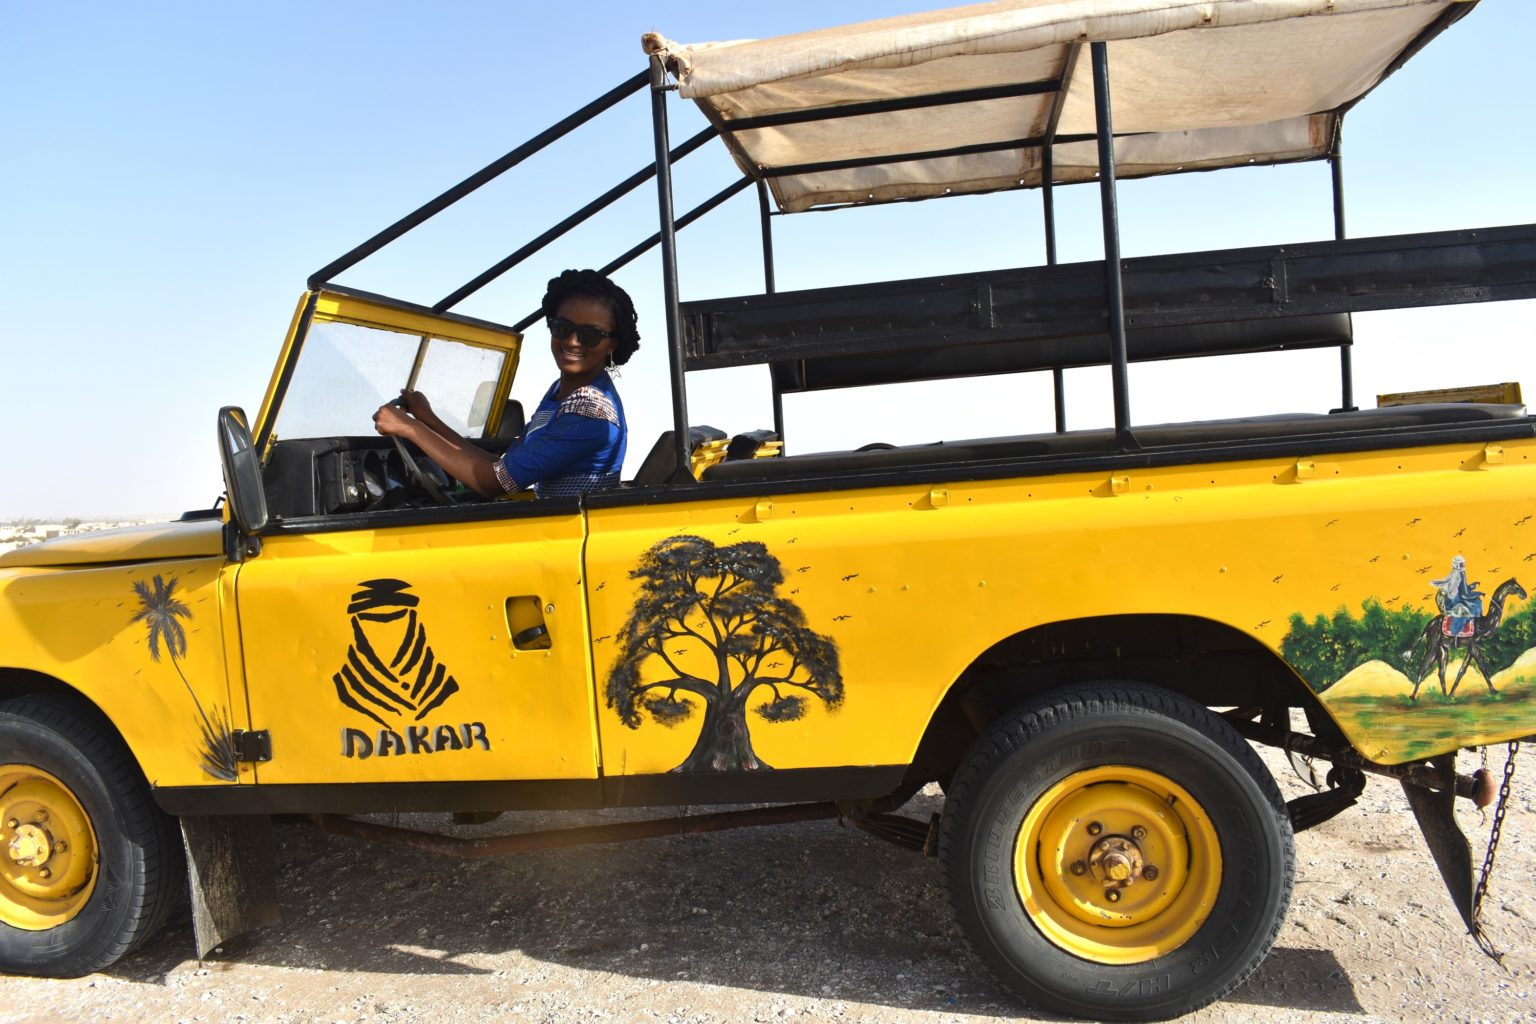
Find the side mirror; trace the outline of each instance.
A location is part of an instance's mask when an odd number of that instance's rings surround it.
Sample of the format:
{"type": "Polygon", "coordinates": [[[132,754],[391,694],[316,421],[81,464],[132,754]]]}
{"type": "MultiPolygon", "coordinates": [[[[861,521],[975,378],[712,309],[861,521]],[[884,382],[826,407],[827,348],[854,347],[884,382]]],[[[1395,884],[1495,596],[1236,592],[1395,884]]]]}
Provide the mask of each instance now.
{"type": "Polygon", "coordinates": [[[254,536],[268,524],[268,513],[261,476],[260,463],[243,409],[233,406],[222,408],[218,414],[218,432],[221,460],[231,516],[241,533],[247,536],[254,536]]]}

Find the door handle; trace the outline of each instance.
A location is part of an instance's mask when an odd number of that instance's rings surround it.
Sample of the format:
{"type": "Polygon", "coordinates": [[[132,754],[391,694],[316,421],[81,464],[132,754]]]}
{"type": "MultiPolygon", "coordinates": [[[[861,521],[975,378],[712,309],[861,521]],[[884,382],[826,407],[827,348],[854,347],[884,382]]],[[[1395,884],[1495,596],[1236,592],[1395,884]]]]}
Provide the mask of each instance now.
{"type": "Polygon", "coordinates": [[[553,604],[545,605],[539,596],[535,595],[508,597],[505,608],[507,626],[514,651],[547,651],[553,646],[545,613],[553,613],[553,604]]]}
{"type": "Polygon", "coordinates": [[[535,643],[542,638],[548,637],[548,628],[542,623],[521,631],[513,637],[513,645],[519,649],[532,649],[535,643]]]}

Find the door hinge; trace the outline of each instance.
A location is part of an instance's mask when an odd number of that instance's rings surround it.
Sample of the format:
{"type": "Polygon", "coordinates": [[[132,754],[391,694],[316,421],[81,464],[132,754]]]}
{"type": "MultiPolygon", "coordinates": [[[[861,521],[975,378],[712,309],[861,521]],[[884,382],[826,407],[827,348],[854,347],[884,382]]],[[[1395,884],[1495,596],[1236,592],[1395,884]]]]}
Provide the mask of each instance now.
{"type": "Polygon", "coordinates": [[[272,747],[270,731],[264,730],[232,730],[236,762],[266,763],[272,761],[272,747]]]}

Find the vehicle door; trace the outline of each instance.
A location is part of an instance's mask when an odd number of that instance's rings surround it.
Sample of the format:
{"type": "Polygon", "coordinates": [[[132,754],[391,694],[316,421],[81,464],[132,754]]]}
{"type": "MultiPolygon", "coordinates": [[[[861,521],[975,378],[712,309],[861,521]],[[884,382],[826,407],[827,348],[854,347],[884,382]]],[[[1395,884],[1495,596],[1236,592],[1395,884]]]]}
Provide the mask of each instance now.
{"type": "Polygon", "coordinates": [[[256,445],[268,455],[263,480],[274,513],[255,554],[240,564],[235,588],[246,691],[253,727],[271,733],[272,759],[257,770],[261,784],[330,784],[596,778],[594,715],[580,570],[583,521],[575,501],[499,501],[432,506],[419,495],[390,496],[405,486],[392,443],[372,432],[371,413],[405,387],[424,391],[448,425],[489,445],[515,370],[520,337],[509,329],[369,298],[322,293],[301,313],[256,427],[256,445]]]}

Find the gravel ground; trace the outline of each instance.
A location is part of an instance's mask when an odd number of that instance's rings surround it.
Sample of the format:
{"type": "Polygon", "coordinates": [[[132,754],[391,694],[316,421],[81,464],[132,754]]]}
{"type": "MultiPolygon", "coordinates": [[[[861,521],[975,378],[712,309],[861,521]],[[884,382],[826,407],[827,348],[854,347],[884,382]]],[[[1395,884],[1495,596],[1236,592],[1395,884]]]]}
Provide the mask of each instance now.
{"type": "MultiPolygon", "coordinates": [[[[105,973],[70,981],[0,979],[0,1021],[314,1022],[635,1021],[705,1024],[803,1019],[860,1022],[1048,1021],[1012,999],[967,951],[940,886],[937,863],[831,821],[461,862],[329,836],[297,824],[278,827],[282,925],[231,943],[204,962],[191,958],[190,921],[183,915],[143,948],[105,973]]],[[[1532,797],[1518,776],[1484,920],[1506,957],[1502,968],[1478,952],[1454,913],[1397,784],[1373,777],[1359,806],[1298,837],[1298,882],[1287,922],[1268,961],[1229,998],[1185,1019],[1198,1022],[1469,1021],[1535,1020],[1536,941],[1524,897],[1533,890],[1532,797]]],[[[509,815],[465,834],[551,826],[550,815],[509,815]]],[[[1479,863],[1488,829],[1464,802],[1461,817],[1479,863]]],[[[1282,761],[1265,754],[1288,796],[1303,791],[1282,761]]],[[[925,818],[943,799],[933,790],[917,797],[907,812],[925,818]]],[[[406,825],[441,828],[443,817],[411,816],[406,825]]]]}

